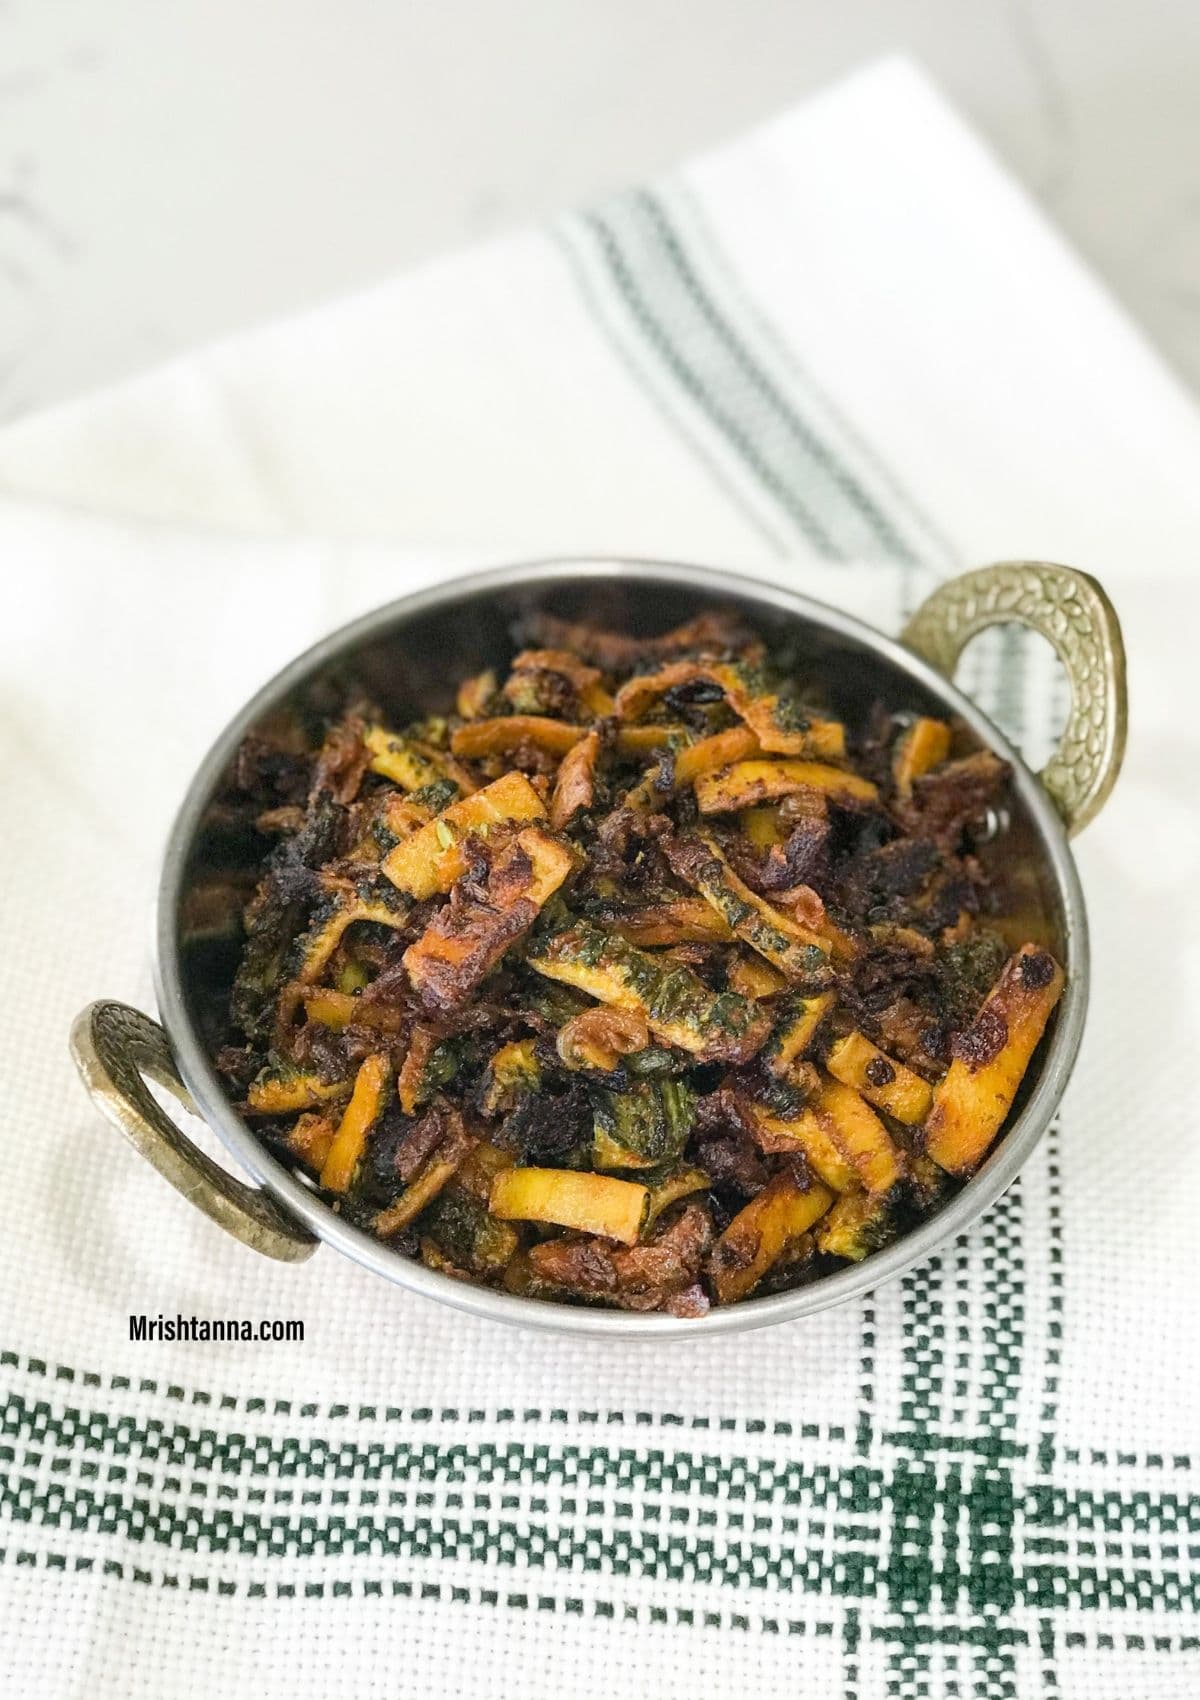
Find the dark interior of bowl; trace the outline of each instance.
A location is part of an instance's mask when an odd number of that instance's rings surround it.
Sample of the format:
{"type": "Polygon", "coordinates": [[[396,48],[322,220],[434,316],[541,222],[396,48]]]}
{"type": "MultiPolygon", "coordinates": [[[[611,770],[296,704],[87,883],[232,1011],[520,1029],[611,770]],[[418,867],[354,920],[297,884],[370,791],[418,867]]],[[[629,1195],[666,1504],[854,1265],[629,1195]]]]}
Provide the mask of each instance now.
{"type": "MultiPolygon", "coordinates": [[[[946,716],[947,702],[895,662],[857,637],[761,600],[749,586],[744,594],[689,586],[644,567],[613,573],[562,580],[491,584],[424,611],[398,611],[367,634],[339,647],[263,710],[260,719],[290,706],[335,704],[350,687],[365,688],[394,722],[451,708],[458,680],[491,665],[501,669],[521,645],[520,623],[534,608],[640,635],[656,635],[713,606],[735,607],[798,677],[814,682],[833,716],[860,729],[877,701],[894,710],[946,716]]],[[[182,976],[187,1009],[211,1053],[228,1039],[228,998],[241,944],[239,914],[266,842],[236,822],[217,782],[187,857],[179,919],[182,976]]],[[[1009,822],[981,854],[1002,890],[1002,909],[1014,919],[1012,943],[1024,937],[1044,943],[1069,966],[1069,952],[1058,889],[1031,813],[1014,793],[1009,822]]],[[[1018,1113],[1038,1079],[1047,1049],[1046,1040],[1025,1077],[1015,1108],[1018,1113]]],[[[978,746],[976,736],[960,721],[957,735],[960,754],[978,746]]],[[[237,741],[259,723],[253,717],[232,731],[237,741]]]]}

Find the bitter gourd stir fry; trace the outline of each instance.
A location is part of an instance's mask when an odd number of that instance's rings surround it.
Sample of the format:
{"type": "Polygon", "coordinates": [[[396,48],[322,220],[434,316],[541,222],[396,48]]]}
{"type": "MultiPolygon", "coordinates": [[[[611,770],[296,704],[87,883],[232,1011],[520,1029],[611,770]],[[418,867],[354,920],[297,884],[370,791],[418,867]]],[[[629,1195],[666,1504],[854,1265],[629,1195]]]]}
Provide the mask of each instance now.
{"type": "Polygon", "coordinates": [[[692,1316],[748,1297],[792,1288],[866,1256],[931,1211],[992,1146],[1064,982],[1058,962],[1005,914],[975,852],[986,821],[1004,805],[1007,765],[988,750],[959,753],[949,723],[877,710],[857,733],[828,717],[800,679],[774,672],[765,645],[720,611],[650,640],[540,616],[528,621],[510,669],[463,680],[451,715],[389,725],[366,699],[305,733],[296,719],[245,741],[235,779],[269,847],[245,918],[246,940],[231,999],[236,1038],[217,1058],[232,1094],[275,1152],[304,1172],[344,1217],[438,1271],[528,1297],[692,1316]]]}

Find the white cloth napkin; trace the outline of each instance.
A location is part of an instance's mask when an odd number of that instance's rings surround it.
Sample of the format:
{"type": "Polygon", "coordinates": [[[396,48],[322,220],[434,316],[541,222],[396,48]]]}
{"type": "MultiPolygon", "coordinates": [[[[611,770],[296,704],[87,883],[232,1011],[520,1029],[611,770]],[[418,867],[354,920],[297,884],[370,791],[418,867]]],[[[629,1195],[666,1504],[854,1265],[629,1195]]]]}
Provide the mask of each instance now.
{"type": "MultiPolygon", "coordinates": [[[[1190,705],[1200,517],[1200,423],[1192,403],[1029,203],[911,67],[881,65],[653,186],[204,352],[0,435],[0,534],[6,593],[0,631],[0,1054],[4,1077],[0,1367],[0,1678],[11,1695],[554,1695],[619,1691],[667,1700],[747,1686],[769,1696],[1192,1697],[1200,1690],[1195,1312],[1200,1166],[1195,1114],[1199,742],[1190,705]],[[1130,650],[1134,720],[1125,777],[1077,852],[1093,918],[1095,969],[1090,1027],[1059,1126],[990,1217],[925,1267],[858,1306],[742,1338],[651,1350],[505,1332],[402,1294],[324,1250],[298,1268],[260,1260],[187,1207],[99,1121],[69,1070],[64,1040],[76,1008],[102,994],[149,1006],[148,919],[160,847],[181,788],[210,739],[257,683],[331,624],[466,563],[554,551],[656,555],[724,563],[791,582],[893,630],[930,583],[961,564],[1019,555],[1064,559],[1100,575],[1120,606],[1130,650]],[[303,1318],[303,1345],[133,1344],[129,1314],[303,1318]]],[[[1026,644],[985,644],[964,675],[1030,746],[1044,747],[1061,692],[1026,644]]]]}

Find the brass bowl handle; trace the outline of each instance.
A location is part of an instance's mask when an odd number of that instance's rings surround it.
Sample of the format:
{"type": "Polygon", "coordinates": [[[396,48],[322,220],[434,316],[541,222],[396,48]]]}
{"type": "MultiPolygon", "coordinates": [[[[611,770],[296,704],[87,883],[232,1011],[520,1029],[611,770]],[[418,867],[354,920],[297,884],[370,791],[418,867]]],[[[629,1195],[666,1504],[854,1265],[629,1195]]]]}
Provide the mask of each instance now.
{"type": "Polygon", "coordinates": [[[1127,728],[1126,654],[1116,613],[1101,585],[1088,574],[1051,562],[1014,561],[998,563],[965,573],[935,590],[922,604],[902,632],[902,642],[950,678],[969,639],[992,625],[1020,622],[1041,634],[1055,649],[1066,670],[1072,705],[1058,748],[1039,776],[1072,835],[1082,829],[1101,808],[1116,781],[1124,756],[1127,728]]]}
{"type": "Polygon", "coordinates": [[[168,1090],[189,1110],[195,1108],[174,1064],[165,1031],[159,1024],[127,1005],[107,1000],[92,1003],[75,1019],[70,1038],[71,1053],[82,1080],[97,1107],[179,1192],[243,1244],[276,1260],[299,1261],[310,1257],[319,1242],[286,1215],[264,1191],[245,1184],[226,1172],[183,1133],[147,1089],[146,1075],[168,1090]]]}

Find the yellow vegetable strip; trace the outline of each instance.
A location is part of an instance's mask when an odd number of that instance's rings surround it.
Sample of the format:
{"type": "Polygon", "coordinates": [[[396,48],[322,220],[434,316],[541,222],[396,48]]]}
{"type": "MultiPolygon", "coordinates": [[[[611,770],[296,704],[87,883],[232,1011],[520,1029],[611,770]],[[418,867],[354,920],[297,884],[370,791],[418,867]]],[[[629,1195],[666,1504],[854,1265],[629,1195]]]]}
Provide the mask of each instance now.
{"type": "Polygon", "coordinates": [[[643,1185],[606,1176],[576,1171],[528,1167],[507,1169],[497,1175],[492,1184],[489,1205],[491,1213],[504,1221],[526,1219],[546,1222],[630,1244],[637,1241],[649,1207],[649,1190],[643,1185]]]}
{"type": "MultiPolygon", "coordinates": [[[[536,715],[511,715],[470,722],[456,729],[451,735],[451,749],[454,755],[466,759],[479,759],[492,755],[513,753],[527,742],[553,755],[564,756],[590,731],[589,727],[536,715]]],[[[617,749],[626,754],[638,754],[660,748],[684,734],[680,726],[656,726],[621,727],[616,734],[617,749]]]]}
{"type": "Polygon", "coordinates": [[[842,1195],[818,1225],[816,1232],[816,1244],[821,1253],[845,1258],[855,1262],[863,1260],[870,1252],[879,1248],[894,1232],[894,1212],[891,1200],[886,1196],[858,1192],[842,1195]]]}
{"type": "Polygon", "coordinates": [[[958,1054],[934,1092],[932,1108],[926,1122],[926,1152],[942,1167],[954,1173],[968,1173],[982,1160],[1006,1117],[1044,1028],[1063,991],[1063,969],[1044,948],[1027,943],[1006,963],[971,1028],[958,1041],[958,1054]]]}
{"type": "Polygon", "coordinates": [[[804,1155],[814,1173],[837,1193],[855,1190],[859,1185],[857,1172],[832,1137],[827,1118],[807,1106],[794,1116],[778,1117],[754,1104],[748,1109],[758,1132],[760,1144],[769,1153],[778,1154],[796,1150],[804,1155]]]}
{"type": "Polygon", "coordinates": [[[833,992],[802,999],[768,1046],[764,1054],[769,1068],[776,1074],[786,1075],[793,1062],[805,1055],[835,1000],[833,992]]]}
{"type": "Polygon", "coordinates": [[[932,1089],[928,1083],[905,1065],[886,1055],[860,1032],[854,1031],[830,1048],[825,1065],[836,1080],[856,1090],[868,1101],[909,1126],[923,1122],[932,1104],[932,1089]]]}
{"type": "Polygon", "coordinates": [[[340,1123],[321,1172],[321,1185],[331,1191],[344,1192],[349,1186],[364,1152],[368,1133],[382,1111],[390,1079],[390,1066],[386,1055],[376,1054],[367,1057],[359,1066],[351,1098],[340,1123]]]}
{"type": "Polygon", "coordinates": [[[903,1159],[878,1117],[858,1093],[834,1079],[822,1083],[813,1109],[846,1160],[855,1171],[865,1189],[871,1192],[886,1192],[902,1178],[904,1171],[903,1159]]]}
{"type": "Polygon", "coordinates": [[[894,784],[902,797],[910,794],[913,780],[946,760],[951,749],[951,730],[944,721],[927,717],[920,717],[900,736],[893,759],[892,768],[894,784]]]}
{"type": "Polygon", "coordinates": [[[450,779],[464,794],[476,789],[467,771],[451,759],[431,750],[419,741],[394,733],[379,725],[370,725],[364,730],[363,740],[371,754],[369,769],[410,792],[450,779]]]}
{"type": "Polygon", "coordinates": [[[694,785],[700,813],[709,814],[734,812],[797,792],[813,791],[854,802],[869,802],[878,799],[878,788],[872,783],[851,772],[819,762],[792,760],[749,760],[735,763],[725,769],[700,776],[694,785]]]}
{"type": "Polygon", "coordinates": [[[650,809],[659,800],[694,783],[700,775],[758,753],[759,747],[757,736],[746,727],[736,727],[701,740],[677,752],[669,772],[669,783],[665,782],[661,765],[656,766],[647,773],[639,785],[629,792],[625,799],[626,806],[638,810],[650,809]],[[659,790],[660,781],[666,788],[659,790]]]}
{"type": "Polygon", "coordinates": [[[733,1219],[713,1247],[709,1269],[718,1301],[724,1305],[742,1299],[753,1290],[789,1247],[820,1219],[834,1202],[833,1194],[818,1182],[803,1188],[786,1175],[777,1175],[733,1219]]]}
{"type": "Polygon", "coordinates": [[[266,1115],[280,1115],[311,1109],[321,1104],[336,1101],[349,1095],[351,1089],[349,1081],[326,1082],[313,1072],[301,1072],[268,1075],[256,1080],[247,1091],[247,1108],[252,1113],[266,1115]]]}

